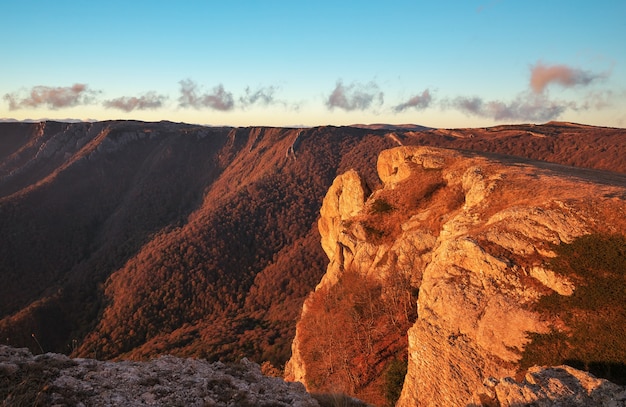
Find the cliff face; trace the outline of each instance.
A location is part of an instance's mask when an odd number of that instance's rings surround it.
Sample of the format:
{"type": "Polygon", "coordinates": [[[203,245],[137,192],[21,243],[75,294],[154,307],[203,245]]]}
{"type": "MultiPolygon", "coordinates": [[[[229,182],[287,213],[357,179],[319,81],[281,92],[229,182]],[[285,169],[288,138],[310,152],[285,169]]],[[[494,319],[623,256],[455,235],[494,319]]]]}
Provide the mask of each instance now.
{"type": "MultiPolygon", "coordinates": [[[[323,247],[330,260],[326,274],[305,304],[298,327],[287,372],[288,378],[302,381],[311,390],[329,388],[342,384],[334,374],[318,375],[324,360],[308,357],[312,340],[312,313],[321,312],[312,305],[322,297],[329,298],[328,290],[344,283],[345,275],[355,273],[382,286],[381,303],[390,303],[387,286],[399,276],[407,283],[398,287],[408,296],[417,291],[417,317],[408,330],[408,370],[398,405],[465,405],[493,400],[493,390],[484,384],[489,377],[496,380],[521,373],[523,352],[534,336],[571,330],[563,318],[547,316],[537,306],[540,299],[549,295],[572,296],[581,280],[550,269],[551,260],[557,256],[554,248],[589,234],[624,234],[626,227],[626,176],[496,156],[489,156],[423,147],[399,147],[380,153],[377,168],[383,186],[364,200],[365,192],[356,173],[349,172],[337,178],[324,199],[319,224],[323,247]]],[[[372,395],[373,378],[362,374],[362,380],[348,388],[367,401],[380,402],[381,395],[372,395]]],[[[379,351],[378,361],[369,364],[385,366],[391,357],[379,351]]]]}

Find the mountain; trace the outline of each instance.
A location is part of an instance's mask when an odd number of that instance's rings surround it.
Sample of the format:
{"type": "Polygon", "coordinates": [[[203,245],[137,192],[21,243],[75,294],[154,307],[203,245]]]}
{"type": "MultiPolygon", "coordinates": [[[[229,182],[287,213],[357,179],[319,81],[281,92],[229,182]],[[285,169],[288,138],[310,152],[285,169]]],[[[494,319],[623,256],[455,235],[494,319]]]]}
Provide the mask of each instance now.
{"type": "Polygon", "coordinates": [[[403,131],[418,131],[433,130],[431,128],[424,126],[413,124],[393,124],[377,123],[372,124],[354,124],[349,127],[366,129],[375,130],[379,130],[396,131],[394,130],[403,131]]]}
{"type": "MultiPolygon", "coordinates": [[[[0,336],[7,345],[30,347],[32,352],[54,351],[107,359],[144,359],[163,353],[228,361],[248,357],[257,362],[269,361],[280,368],[291,356],[291,345],[303,302],[324,276],[328,260],[321,246],[317,223],[322,201],[336,177],[353,169],[358,173],[366,195],[383,186],[375,170],[379,152],[401,145],[425,145],[505,154],[611,172],[609,178],[626,172],[626,130],[557,123],[474,129],[389,130],[348,127],[321,127],[302,129],[208,127],[167,122],[151,123],[123,121],[84,123],[44,122],[36,123],[0,123],[0,336]]],[[[405,314],[401,329],[414,322],[413,297],[407,298],[405,314]]],[[[392,343],[390,349],[402,349],[402,339],[392,343]]]]}
{"type": "Polygon", "coordinates": [[[383,185],[369,192],[357,171],[351,170],[337,177],[325,196],[318,225],[323,248],[329,260],[328,270],[304,304],[287,369],[287,378],[305,383],[309,391],[321,392],[341,389],[374,405],[398,402],[398,406],[431,405],[505,405],[512,398],[511,406],[544,401],[540,392],[519,398],[499,392],[530,392],[525,383],[505,390],[513,378],[527,376],[532,385],[559,375],[528,369],[535,365],[552,366],[567,364],[619,382],[626,382],[626,279],[626,174],[586,169],[502,155],[416,146],[402,146],[380,152],[376,168],[383,185]]]}
{"type": "Polygon", "coordinates": [[[170,123],[108,122],[71,124],[46,122],[34,124],[2,124],[0,180],[0,273],[4,282],[0,288],[0,332],[9,344],[39,350],[33,332],[45,350],[70,351],[82,356],[141,358],[164,352],[234,360],[246,355],[280,365],[287,359],[301,301],[319,279],[325,267],[315,225],[322,196],[338,172],[375,163],[377,152],[395,143],[382,134],[348,128],[284,129],[262,128],[211,128],[170,123]]]}

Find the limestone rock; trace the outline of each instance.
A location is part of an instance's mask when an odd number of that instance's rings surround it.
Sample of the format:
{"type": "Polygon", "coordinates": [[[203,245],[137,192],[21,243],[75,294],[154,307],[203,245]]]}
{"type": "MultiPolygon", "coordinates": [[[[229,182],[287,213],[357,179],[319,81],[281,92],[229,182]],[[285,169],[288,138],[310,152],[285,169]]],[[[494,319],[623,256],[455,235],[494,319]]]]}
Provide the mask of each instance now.
{"type": "Polygon", "coordinates": [[[480,397],[483,401],[504,407],[524,406],[528,405],[539,406],[588,406],[619,407],[626,406],[626,388],[602,379],[598,379],[591,375],[568,366],[546,367],[534,367],[530,369],[521,383],[509,377],[499,379],[490,378],[486,380],[484,390],[480,397]]]}
{"type": "Polygon", "coordinates": [[[422,147],[418,149],[411,147],[400,147],[382,151],[377,162],[377,169],[379,177],[384,184],[392,184],[400,182],[410,177],[413,173],[415,167],[420,167],[426,169],[439,169],[443,167],[445,162],[445,156],[439,153],[440,150],[434,148],[422,147]]]}
{"type": "Polygon", "coordinates": [[[530,269],[529,275],[533,277],[538,280],[544,285],[549,288],[561,295],[566,296],[572,295],[575,289],[574,284],[566,278],[558,276],[551,270],[546,270],[544,267],[535,266],[530,269]]]}
{"type": "Polygon", "coordinates": [[[365,189],[361,179],[356,171],[350,170],[336,178],[325,197],[320,212],[321,216],[318,225],[322,239],[322,246],[331,261],[335,255],[335,251],[339,233],[341,229],[341,222],[346,220],[358,213],[363,207],[365,200],[365,189]]]}
{"type": "MultiPolygon", "coordinates": [[[[613,175],[611,182],[605,182],[600,175],[567,167],[483,156],[478,154],[424,147],[398,147],[380,153],[377,169],[384,186],[365,201],[355,174],[341,175],[329,191],[321,211],[320,230],[324,249],[329,256],[330,264],[321,284],[337,284],[337,274],[348,267],[366,276],[384,276],[392,270],[410,275],[412,283],[419,288],[418,319],[408,332],[408,371],[398,406],[433,405],[463,406],[481,403],[479,394],[488,378],[496,381],[494,397],[502,395],[501,405],[507,405],[505,393],[529,394],[530,384],[508,385],[508,378],[518,373],[521,354],[529,340],[529,334],[550,332],[550,323],[533,311],[531,305],[549,290],[570,296],[576,288],[574,283],[546,268],[547,260],[554,256],[550,245],[570,242],[587,233],[626,231],[626,219],[618,214],[626,213],[626,178],[613,175]],[[380,241],[371,240],[360,225],[368,215],[366,210],[377,197],[410,197],[412,189],[436,172],[443,181],[419,202],[390,203],[406,212],[393,215],[402,222],[396,234],[380,241]]],[[[299,356],[308,350],[300,348],[297,330],[290,364],[296,380],[306,382],[306,366],[299,356]]],[[[555,391],[546,390],[534,402],[541,404],[551,397],[559,397],[555,391]]],[[[569,375],[579,375],[568,368],[561,368],[569,375]]],[[[537,373],[533,378],[538,381],[547,376],[537,373]]]]}

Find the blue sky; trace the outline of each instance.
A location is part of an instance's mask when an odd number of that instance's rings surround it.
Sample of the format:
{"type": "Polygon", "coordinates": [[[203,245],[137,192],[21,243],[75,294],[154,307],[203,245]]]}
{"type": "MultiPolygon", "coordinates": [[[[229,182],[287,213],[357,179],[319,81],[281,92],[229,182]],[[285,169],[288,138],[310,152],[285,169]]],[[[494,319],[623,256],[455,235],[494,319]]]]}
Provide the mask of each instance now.
{"type": "Polygon", "coordinates": [[[413,123],[436,127],[470,127],[509,123],[537,123],[558,120],[626,128],[626,1],[491,1],[221,1],[112,1],[104,2],[4,0],[0,5],[0,38],[4,55],[0,64],[0,119],[110,119],[167,120],[216,125],[250,126],[341,125],[360,123],[413,123]]]}

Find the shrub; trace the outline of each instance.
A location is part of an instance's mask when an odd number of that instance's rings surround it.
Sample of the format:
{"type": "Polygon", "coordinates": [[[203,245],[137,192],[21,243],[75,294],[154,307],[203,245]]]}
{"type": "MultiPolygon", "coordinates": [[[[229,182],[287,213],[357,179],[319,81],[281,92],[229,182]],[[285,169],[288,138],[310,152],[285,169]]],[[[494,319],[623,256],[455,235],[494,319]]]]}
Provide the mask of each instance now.
{"type": "Polygon", "coordinates": [[[367,407],[367,404],[357,399],[351,397],[343,393],[311,393],[312,397],[319,403],[320,407],[367,407]]]}
{"type": "Polygon", "coordinates": [[[371,206],[371,212],[379,214],[383,213],[387,213],[392,211],[396,208],[386,201],[382,199],[375,199],[371,206]]]}
{"type": "Polygon", "coordinates": [[[385,287],[378,281],[364,276],[348,268],[335,286],[319,288],[308,300],[307,311],[300,321],[300,344],[307,369],[306,377],[308,389],[319,393],[343,392],[375,405],[384,405],[388,399],[386,393],[388,388],[397,392],[390,397],[398,397],[404,377],[400,365],[389,362],[402,352],[406,352],[407,344],[406,330],[411,326],[412,313],[406,311],[414,307],[415,298],[411,297],[411,286],[405,281],[395,282],[399,291],[395,297],[385,294],[385,287]]]}
{"type": "Polygon", "coordinates": [[[387,402],[390,407],[394,406],[400,397],[406,374],[407,374],[407,369],[408,361],[405,359],[394,359],[389,364],[384,375],[384,392],[387,402]]]}

